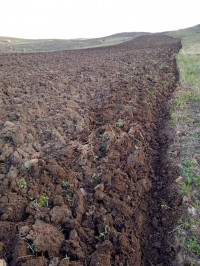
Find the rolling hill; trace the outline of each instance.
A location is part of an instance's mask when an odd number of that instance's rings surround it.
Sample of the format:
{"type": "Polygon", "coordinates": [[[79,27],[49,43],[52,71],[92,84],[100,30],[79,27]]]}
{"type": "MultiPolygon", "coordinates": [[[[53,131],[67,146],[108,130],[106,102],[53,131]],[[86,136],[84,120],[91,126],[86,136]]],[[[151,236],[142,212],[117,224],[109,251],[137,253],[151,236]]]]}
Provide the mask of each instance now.
{"type": "Polygon", "coordinates": [[[116,44],[126,41],[138,36],[143,35],[147,35],[150,33],[144,32],[127,32],[123,33],[119,33],[112,35],[104,37],[91,39],[71,39],[67,40],[61,39],[40,39],[36,40],[30,39],[24,39],[5,37],[0,37],[0,53],[18,53],[47,52],[54,51],[67,50],[87,48],[105,46],[116,44]]]}
{"type": "Polygon", "coordinates": [[[182,54],[192,54],[194,55],[199,53],[200,47],[200,24],[198,24],[198,25],[184,29],[176,30],[178,31],[173,31],[165,32],[164,34],[181,39],[183,47],[181,51],[182,54]]]}

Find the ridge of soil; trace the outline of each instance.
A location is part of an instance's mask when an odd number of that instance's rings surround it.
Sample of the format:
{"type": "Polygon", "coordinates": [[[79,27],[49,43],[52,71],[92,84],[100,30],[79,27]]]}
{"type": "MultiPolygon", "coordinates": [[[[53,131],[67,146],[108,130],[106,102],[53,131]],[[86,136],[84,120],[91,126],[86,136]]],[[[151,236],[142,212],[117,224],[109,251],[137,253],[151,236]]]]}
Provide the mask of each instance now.
{"type": "Polygon", "coordinates": [[[170,265],[174,255],[166,234],[174,225],[180,200],[177,196],[175,189],[171,189],[172,180],[176,177],[176,169],[170,169],[169,163],[164,159],[168,142],[164,126],[167,116],[166,104],[177,83],[177,72],[174,55],[181,47],[180,41],[166,36],[143,36],[122,44],[108,47],[62,52],[31,54],[14,54],[0,55],[0,196],[0,256],[7,260],[8,265],[163,265],[170,265]]]}

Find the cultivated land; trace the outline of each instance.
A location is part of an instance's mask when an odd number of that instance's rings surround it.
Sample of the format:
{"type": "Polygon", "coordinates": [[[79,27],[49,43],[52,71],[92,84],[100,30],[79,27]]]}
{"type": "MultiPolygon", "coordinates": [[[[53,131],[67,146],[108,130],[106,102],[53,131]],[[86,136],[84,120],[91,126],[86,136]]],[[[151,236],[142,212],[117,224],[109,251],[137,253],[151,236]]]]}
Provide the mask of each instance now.
{"type": "Polygon", "coordinates": [[[166,104],[176,87],[178,76],[174,54],[178,53],[181,47],[180,40],[165,36],[145,36],[114,46],[82,50],[32,54],[10,54],[0,55],[0,184],[0,255],[11,265],[52,265],[173,265],[175,254],[170,233],[176,223],[181,197],[178,197],[172,182],[178,177],[176,169],[171,167],[166,155],[169,142],[167,136],[166,121],[169,117],[166,104]]]}

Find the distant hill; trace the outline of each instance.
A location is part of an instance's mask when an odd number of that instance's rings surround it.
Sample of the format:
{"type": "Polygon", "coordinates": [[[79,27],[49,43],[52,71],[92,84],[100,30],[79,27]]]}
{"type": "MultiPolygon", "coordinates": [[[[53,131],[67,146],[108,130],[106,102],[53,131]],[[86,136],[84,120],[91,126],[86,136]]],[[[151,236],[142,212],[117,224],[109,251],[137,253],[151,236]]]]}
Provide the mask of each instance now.
{"type": "Polygon", "coordinates": [[[57,39],[40,39],[36,40],[30,39],[24,39],[5,37],[0,37],[0,53],[19,53],[46,52],[64,50],[81,49],[86,48],[106,46],[120,43],[129,40],[138,36],[150,34],[145,32],[126,32],[124,33],[119,33],[112,35],[104,37],[91,39],[71,39],[67,40],[57,39]]]}
{"type": "MultiPolygon", "coordinates": [[[[119,33],[108,36],[98,38],[88,39],[53,39],[40,39],[36,40],[32,39],[25,39],[6,37],[0,37],[0,53],[26,53],[43,52],[47,52],[65,50],[81,49],[86,48],[99,47],[112,45],[124,42],[141,35],[147,35],[152,34],[147,32],[122,32],[124,33],[119,33]]],[[[188,28],[175,31],[168,31],[156,34],[162,34],[174,37],[180,38],[184,44],[184,49],[182,49],[182,53],[195,53],[200,47],[200,25],[196,25],[196,26],[188,28]]]]}
{"type": "Polygon", "coordinates": [[[192,27],[191,27],[183,29],[180,29],[175,31],[171,31],[163,32],[166,34],[170,35],[174,37],[184,38],[190,36],[199,35],[200,33],[200,24],[197,25],[192,27]]]}

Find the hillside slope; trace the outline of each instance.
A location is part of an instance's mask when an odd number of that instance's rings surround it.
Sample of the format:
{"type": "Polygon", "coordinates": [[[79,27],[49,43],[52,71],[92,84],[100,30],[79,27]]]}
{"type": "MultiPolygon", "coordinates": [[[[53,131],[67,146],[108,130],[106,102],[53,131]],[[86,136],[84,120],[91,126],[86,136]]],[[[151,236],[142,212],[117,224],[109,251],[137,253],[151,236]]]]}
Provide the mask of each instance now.
{"type": "MultiPolygon", "coordinates": [[[[45,52],[68,50],[79,49],[97,47],[113,45],[127,41],[138,36],[145,35],[149,35],[152,33],[144,32],[122,32],[124,33],[119,33],[108,36],[98,38],[86,39],[83,38],[75,39],[25,39],[6,37],[0,37],[0,53],[22,53],[45,52]]],[[[181,50],[181,53],[185,53],[196,54],[200,47],[200,25],[196,25],[196,26],[184,29],[173,31],[163,32],[162,34],[170,36],[181,39],[184,44],[184,49],[181,50]]]]}
{"type": "Polygon", "coordinates": [[[64,50],[82,49],[83,48],[98,47],[111,45],[120,43],[141,35],[147,35],[150,33],[142,32],[127,32],[123,33],[119,33],[105,37],[89,39],[71,39],[67,40],[57,39],[40,39],[36,40],[30,39],[24,39],[5,37],[0,37],[0,53],[19,53],[46,52],[64,50]]]}
{"type": "Polygon", "coordinates": [[[181,29],[176,31],[172,31],[166,32],[164,33],[172,37],[179,38],[181,39],[183,47],[181,51],[182,54],[195,54],[199,53],[200,47],[200,24],[193,27],[190,27],[185,29],[181,29]]]}

